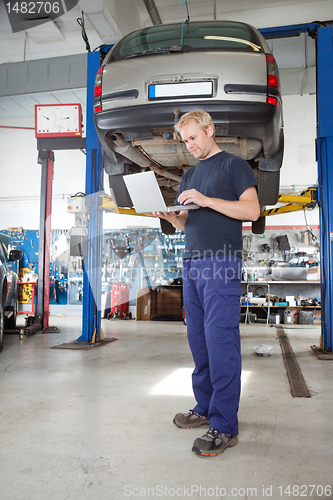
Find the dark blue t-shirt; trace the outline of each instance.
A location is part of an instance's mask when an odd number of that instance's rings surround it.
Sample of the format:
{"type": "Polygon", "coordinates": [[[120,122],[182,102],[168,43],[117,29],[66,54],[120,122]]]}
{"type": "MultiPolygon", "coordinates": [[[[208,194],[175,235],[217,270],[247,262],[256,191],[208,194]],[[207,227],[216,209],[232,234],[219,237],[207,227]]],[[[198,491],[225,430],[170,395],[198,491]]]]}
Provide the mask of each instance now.
{"type": "MultiPolygon", "coordinates": [[[[192,188],[209,197],[233,201],[237,201],[244,191],[251,186],[256,186],[256,180],[252,169],[246,161],[223,151],[205,160],[201,160],[197,165],[189,169],[183,174],[177,198],[181,192],[192,188]]],[[[231,218],[207,207],[201,207],[196,210],[189,210],[185,228],[185,249],[184,258],[207,257],[219,255],[242,257],[242,221],[231,218]]]]}

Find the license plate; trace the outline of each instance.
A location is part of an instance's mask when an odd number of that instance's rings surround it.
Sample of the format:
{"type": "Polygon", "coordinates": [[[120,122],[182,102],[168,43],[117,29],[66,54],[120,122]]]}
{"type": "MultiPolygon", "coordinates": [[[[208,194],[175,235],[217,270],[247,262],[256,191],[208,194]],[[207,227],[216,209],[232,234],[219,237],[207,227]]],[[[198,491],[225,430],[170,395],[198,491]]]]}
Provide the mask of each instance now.
{"type": "Polygon", "coordinates": [[[148,92],[148,99],[151,100],[172,99],[192,97],[213,97],[213,81],[207,81],[205,82],[182,82],[166,84],[153,84],[149,85],[148,92]]]}

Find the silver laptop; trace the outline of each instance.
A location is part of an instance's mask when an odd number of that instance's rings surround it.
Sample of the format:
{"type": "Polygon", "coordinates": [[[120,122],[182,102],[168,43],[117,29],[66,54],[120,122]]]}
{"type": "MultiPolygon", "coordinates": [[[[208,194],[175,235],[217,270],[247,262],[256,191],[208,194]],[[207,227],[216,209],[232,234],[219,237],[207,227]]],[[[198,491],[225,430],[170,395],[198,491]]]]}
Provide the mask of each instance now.
{"type": "Polygon", "coordinates": [[[149,171],[140,173],[123,176],[123,178],[132,200],[136,212],[139,213],[164,212],[170,212],[194,209],[200,208],[199,206],[194,204],[184,205],[175,205],[168,208],[166,205],[155,175],[153,171],[149,171]]]}

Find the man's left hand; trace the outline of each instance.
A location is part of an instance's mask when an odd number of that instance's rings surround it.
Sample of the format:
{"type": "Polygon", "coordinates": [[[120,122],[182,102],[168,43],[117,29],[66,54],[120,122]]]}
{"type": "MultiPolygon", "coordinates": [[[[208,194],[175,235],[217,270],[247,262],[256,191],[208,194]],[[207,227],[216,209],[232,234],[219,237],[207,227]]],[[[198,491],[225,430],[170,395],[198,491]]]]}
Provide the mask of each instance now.
{"type": "Polygon", "coordinates": [[[196,189],[189,189],[191,190],[186,190],[181,193],[178,198],[178,202],[181,204],[187,205],[189,203],[194,203],[202,207],[207,207],[210,198],[197,191],[196,189]]]}

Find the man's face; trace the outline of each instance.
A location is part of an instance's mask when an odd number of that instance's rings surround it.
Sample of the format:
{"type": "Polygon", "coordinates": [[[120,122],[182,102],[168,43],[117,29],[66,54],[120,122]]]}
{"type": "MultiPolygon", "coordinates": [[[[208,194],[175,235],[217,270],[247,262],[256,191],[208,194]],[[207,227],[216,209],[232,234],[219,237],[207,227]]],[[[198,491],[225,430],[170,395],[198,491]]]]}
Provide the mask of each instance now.
{"type": "Polygon", "coordinates": [[[182,138],[186,146],[190,153],[198,159],[204,159],[209,157],[211,153],[213,147],[215,143],[213,136],[213,127],[209,125],[205,131],[201,129],[195,121],[188,124],[181,127],[180,132],[182,138]]]}

